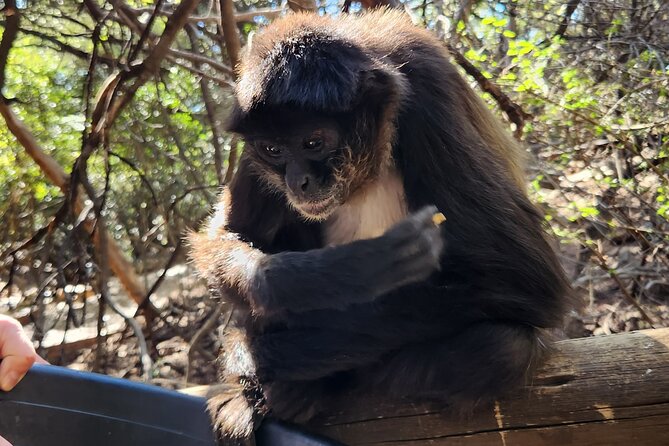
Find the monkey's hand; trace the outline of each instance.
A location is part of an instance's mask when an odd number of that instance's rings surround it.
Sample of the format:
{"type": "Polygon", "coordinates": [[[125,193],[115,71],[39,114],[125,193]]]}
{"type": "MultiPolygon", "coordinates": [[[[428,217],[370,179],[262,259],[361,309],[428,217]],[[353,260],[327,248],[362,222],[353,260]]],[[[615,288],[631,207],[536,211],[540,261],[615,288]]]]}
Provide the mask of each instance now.
{"type": "Polygon", "coordinates": [[[422,281],[440,268],[440,260],[445,244],[439,224],[435,223],[434,216],[439,212],[435,206],[428,206],[406,218],[388,230],[380,238],[373,240],[378,242],[378,251],[368,259],[369,267],[374,271],[375,277],[370,279],[376,284],[378,294],[384,294],[405,285],[422,281]]]}
{"type": "Polygon", "coordinates": [[[433,222],[433,215],[438,211],[431,205],[410,216],[393,227],[380,237],[355,241],[348,244],[303,252],[285,252],[266,256],[260,260],[250,283],[248,297],[254,312],[265,317],[281,318],[284,313],[333,308],[344,308],[352,304],[368,302],[399,287],[424,280],[439,268],[441,255],[444,245],[439,226],[433,222]]]}

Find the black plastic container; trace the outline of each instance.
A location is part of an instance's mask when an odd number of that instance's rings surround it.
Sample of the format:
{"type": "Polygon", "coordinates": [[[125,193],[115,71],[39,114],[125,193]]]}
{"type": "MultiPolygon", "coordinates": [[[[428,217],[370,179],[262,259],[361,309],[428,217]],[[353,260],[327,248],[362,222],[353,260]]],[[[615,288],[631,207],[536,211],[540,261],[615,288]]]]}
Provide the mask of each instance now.
{"type": "Polygon", "coordinates": [[[0,434],[15,446],[132,446],[136,445],[185,446],[216,446],[203,399],[155,387],[97,374],[74,371],[60,367],[35,365],[21,382],[9,393],[0,393],[0,434]]]}
{"type": "MultiPolygon", "coordinates": [[[[7,393],[0,392],[0,435],[17,446],[216,446],[204,399],[152,386],[92,373],[80,372],[58,367],[36,365],[12,391],[7,393]]],[[[304,433],[297,427],[271,420],[263,423],[256,436],[256,446],[335,446],[341,444],[324,438],[304,433]]]]}

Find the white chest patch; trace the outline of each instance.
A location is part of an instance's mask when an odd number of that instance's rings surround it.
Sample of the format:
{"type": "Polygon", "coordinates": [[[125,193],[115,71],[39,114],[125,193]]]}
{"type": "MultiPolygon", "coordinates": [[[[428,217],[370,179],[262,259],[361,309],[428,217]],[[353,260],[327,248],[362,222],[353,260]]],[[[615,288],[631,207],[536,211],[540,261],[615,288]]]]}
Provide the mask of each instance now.
{"type": "Polygon", "coordinates": [[[386,230],[407,216],[407,208],[404,190],[401,178],[395,169],[390,169],[373,183],[360,190],[330,216],[325,224],[325,237],[326,245],[340,245],[356,240],[372,238],[382,235],[386,230]]]}

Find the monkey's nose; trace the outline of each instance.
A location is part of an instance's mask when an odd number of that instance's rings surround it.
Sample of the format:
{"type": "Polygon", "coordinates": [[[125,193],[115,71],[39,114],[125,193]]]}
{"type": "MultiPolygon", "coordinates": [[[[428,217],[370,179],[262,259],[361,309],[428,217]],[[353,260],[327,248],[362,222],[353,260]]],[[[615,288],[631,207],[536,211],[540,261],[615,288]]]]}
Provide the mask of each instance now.
{"type": "Polygon", "coordinates": [[[302,192],[307,192],[310,182],[310,181],[309,177],[305,175],[302,180],[302,184],[300,186],[302,192]]]}
{"type": "Polygon", "coordinates": [[[302,200],[310,200],[318,189],[317,180],[310,173],[302,173],[295,175],[288,175],[286,179],[286,183],[291,192],[298,198],[302,200]]]}

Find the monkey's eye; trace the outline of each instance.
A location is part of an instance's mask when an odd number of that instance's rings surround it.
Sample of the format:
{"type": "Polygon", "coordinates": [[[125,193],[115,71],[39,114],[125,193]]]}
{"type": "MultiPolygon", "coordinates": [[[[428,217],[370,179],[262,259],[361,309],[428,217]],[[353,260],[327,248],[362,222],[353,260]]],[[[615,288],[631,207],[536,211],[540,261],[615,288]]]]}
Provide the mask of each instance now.
{"type": "Polygon", "coordinates": [[[312,138],[308,140],[304,144],[306,149],[315,151],[321,149],[323,145],[323,140],[320,138],[312,138]]]}
{"type": "Polygon", "coordinates": [[[270,156],[275,157],[281,155],[281,149],[277,147],[272,145],[266,144],[261,147],[262,152],[263,151],[270,156]]]}

